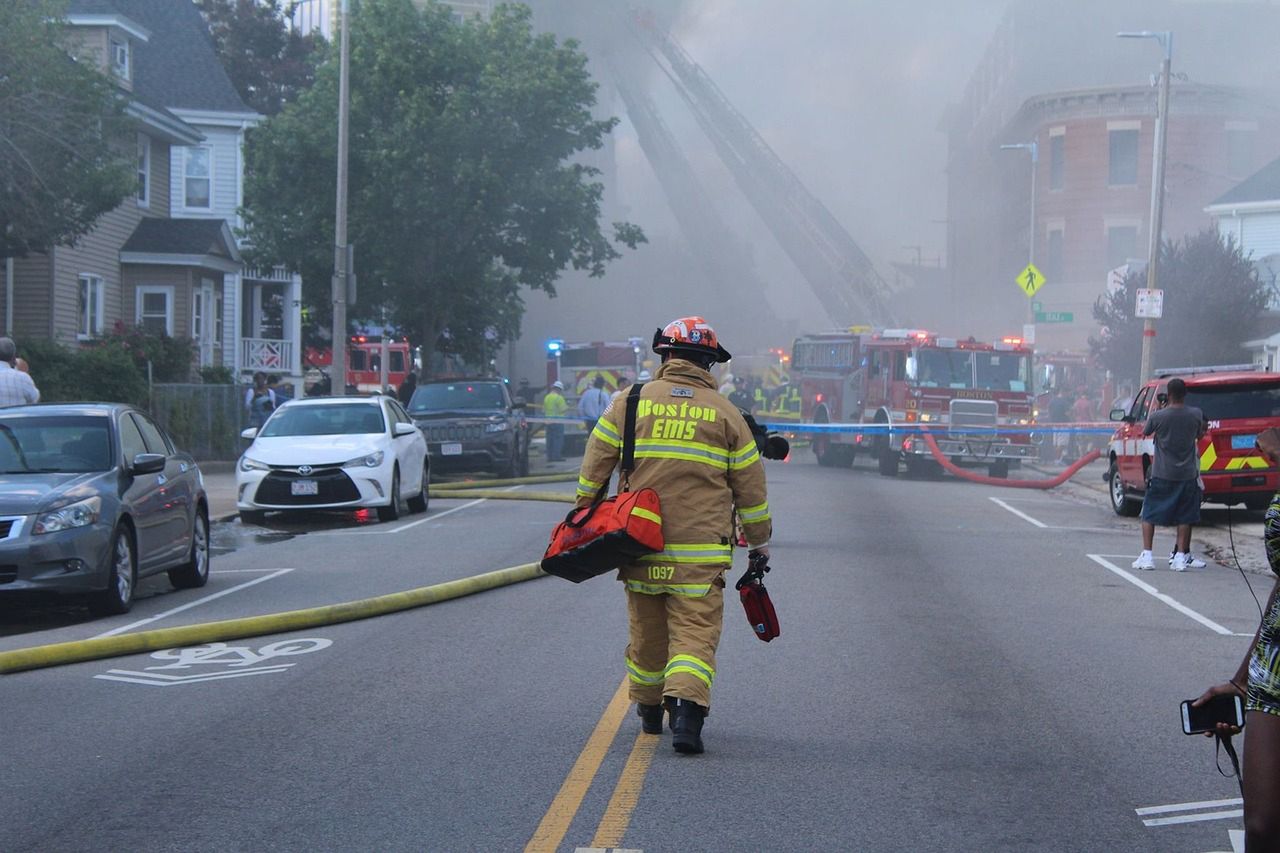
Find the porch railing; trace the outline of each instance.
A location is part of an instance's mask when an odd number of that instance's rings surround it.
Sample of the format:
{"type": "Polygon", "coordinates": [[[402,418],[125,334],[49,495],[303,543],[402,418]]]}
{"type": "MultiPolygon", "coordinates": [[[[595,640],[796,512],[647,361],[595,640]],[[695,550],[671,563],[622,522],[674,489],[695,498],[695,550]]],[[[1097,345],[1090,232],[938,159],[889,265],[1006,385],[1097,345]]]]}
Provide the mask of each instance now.
{"type": "Polygon", "coordinates": [[[243,370],[264,371],[290,371],[293,365],[293,341],[287,340],[252,338],[241,338],[241,366],[243,370]]]}

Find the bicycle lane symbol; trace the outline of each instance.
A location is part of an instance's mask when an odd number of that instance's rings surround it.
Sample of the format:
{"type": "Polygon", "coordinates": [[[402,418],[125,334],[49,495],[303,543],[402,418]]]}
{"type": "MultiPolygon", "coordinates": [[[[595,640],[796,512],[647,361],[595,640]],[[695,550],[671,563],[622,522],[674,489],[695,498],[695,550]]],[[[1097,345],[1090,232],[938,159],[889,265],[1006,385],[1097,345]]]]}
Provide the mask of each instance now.
{"type": "Polygon", "coordinates": [[[162,650],[152,653],[151,658],[165,663],[146,667],[140,671],[116,669],[93,676],[97,679],[164,687],[283,672],[294,666],[294,663],[269,663],[275,658],[307,654],[327,648],[332,644],[331,640],[320,638],[302,638],[273,642],[255,649],[247,646],[234,646],[224,643],[213,643],[200,646],[162,650]],[[184,673],[171,675],[166,671],[180,671],[184,673]]]}

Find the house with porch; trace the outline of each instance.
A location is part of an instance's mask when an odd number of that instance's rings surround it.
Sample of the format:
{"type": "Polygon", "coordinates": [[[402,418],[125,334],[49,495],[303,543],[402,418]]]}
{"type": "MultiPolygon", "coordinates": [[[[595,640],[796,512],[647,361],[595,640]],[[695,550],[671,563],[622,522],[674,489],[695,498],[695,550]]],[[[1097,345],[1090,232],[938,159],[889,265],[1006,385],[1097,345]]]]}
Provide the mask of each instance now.
{"type": "Polygon", "coordinates": [[[1261,325],[1261,337],[1243,343],[1244,348],[1250,352],[1253,362],[1268,371],[1280,370],[1280,247],[1280,157],[1226,192],[1204,209],[1212,216],[1220,235],[1233,237],[1245,255],[1251,259],[1260,279],[1270,290],[1269,310],[1261,325]]]}
{"type": "Polygon", "coordinates": [[[203,19],[191,0],[70,0],[66,17],[72,49],[107,73],[129,97],[128,113],[135,119],[138,182],[135,195],[102,217],[92,231],[74,245],[14,260],[5,287],[7,332],[18,338],[50,338],[73,347],[103,334],[119,322],[198,342],[198,367],[225,366],[244,379],[261,369],[301,387],[301,279],[285,269],[246,270],[238,236],[243,202],[244,134],[262,118],[242,102],[217,57],[203,19]]]}

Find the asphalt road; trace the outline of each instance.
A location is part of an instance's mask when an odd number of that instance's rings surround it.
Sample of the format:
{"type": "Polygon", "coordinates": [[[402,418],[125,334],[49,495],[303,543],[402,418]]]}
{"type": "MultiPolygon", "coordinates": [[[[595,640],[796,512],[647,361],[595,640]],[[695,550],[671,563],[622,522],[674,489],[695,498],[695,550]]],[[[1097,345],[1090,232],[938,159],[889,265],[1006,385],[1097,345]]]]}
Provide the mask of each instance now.
{"type": "MultiPolygon", "coordinates": [[[[0,676],[0,700],[8,725],[0,752],[0,848],[8,850],[521,850],[535,838],[548,849],[725,850],[1232,850],[1228,831],[1242,827],[1235,783],[1216,774],[1211,741],[1182,735],[1177,704],[1234,670],[1258,619],[1240,574],[1221,566],[1182,574],[1128,570],[1138,548],[1135,526],[1079,496],[1005,490],[947,480],[883,479],[868,469],[822,470],[804,455],[769,468],[776,531],[769,585],[782,620],[782,637],[767,646],[755,640],[730,596],[705,756],[678,757],[664,739],[638,735],[639,721],[618,700],[626,611],[619,585],[604,577],[576,587],[550,577],[384,618],[231,643],[231,649],[179,650],[0,676]]],[[[90,621],[71,606],[0,611],[0,649],[354,600],[535,560],[563,504],[433,501],[430,513],[383,526],[327,517],[262,532],[224,525],[208,587],[180,593],[153,579],[128,616],[90,621]]],[[[1270,581],[1250,575],[1260,598],[1270,581]]]]}

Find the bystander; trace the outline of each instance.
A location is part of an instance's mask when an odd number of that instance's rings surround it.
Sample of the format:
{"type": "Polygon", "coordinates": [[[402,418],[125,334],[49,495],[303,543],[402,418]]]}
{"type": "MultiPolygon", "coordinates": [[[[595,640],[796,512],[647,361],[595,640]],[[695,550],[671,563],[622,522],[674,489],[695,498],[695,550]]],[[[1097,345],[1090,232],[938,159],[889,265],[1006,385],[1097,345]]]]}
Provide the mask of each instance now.
{"type": "Polygon", "coordinates": [[[34,404],[40,400],[40,393],[31,377],[26,371],[18,369],[17,346],[11,337],[0,337],[0,407],[5,407],[34,404]]]}
{"type": "Polygon", "coordinates": [[[1152,553],[1155,525],[1176,525],[1175,553],[1170,565],[1174,571],[1185,571],[1188,566],[1191,526],[1200,520],[1200,508],[1203,492],[1199,477],[1199,460],[1196,450],[1198,440],[1205,434],[1206,426],[1202,412],[1197,408],[1185,405],[1186,387],[1184,380],[1175,377],[1168,382],[1167,398],[1161,394],[1161,408],[1149,415],[1143,434],[1153,436],[1155,451],[1141,513],[1143,550],[1132,565],[1134,569],[1150,570],[1155,568],[1152,553]]]}

